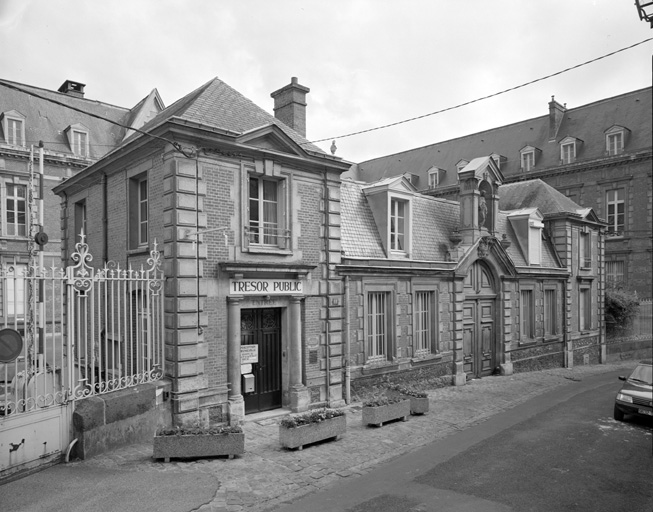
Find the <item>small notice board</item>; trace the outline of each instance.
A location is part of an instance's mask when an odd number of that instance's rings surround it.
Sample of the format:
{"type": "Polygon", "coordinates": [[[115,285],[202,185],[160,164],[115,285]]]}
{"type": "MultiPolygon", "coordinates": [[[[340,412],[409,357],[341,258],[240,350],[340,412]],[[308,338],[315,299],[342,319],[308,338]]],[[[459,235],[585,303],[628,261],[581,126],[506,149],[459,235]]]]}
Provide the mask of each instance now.
{"type": "Polygon", "coordinates": [[[241,365],[247,364],[258,363],[258,345],[254,344],[249,345],[241,345],[241,365]]]}

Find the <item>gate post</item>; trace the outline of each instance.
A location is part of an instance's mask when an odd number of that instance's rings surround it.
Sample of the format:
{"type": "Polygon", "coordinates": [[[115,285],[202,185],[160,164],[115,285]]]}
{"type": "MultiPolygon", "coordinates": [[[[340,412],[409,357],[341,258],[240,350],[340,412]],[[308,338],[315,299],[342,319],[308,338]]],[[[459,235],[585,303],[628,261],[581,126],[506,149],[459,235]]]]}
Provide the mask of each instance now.
{"type": "Polygon", "coordinates": [[[241,423],[245,415],[244,402],[241,389],[241,360],[240,356],[241,334],[241,303],[244,297],[238,296],[231,296],[227,298],[228,318],[228,331],[227,344],[229,391],[229,425],[237,425],[241,423]]]}

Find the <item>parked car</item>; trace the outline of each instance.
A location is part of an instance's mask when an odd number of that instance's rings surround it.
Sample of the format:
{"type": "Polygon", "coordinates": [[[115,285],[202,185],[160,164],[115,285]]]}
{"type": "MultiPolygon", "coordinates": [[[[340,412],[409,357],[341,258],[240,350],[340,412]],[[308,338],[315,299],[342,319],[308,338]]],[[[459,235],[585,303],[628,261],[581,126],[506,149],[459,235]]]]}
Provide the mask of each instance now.
{"type": "Polygon", "coordinates": [[[625,414],[635,414],[647,417],[653,417],[653,371],[652,360],[640,361],[631,374],[627,377],[619,376],[620,380],[625,381],[621,389],[618,393],[616,397],[614,409],[614,420],[623,421],[625,414]]]}

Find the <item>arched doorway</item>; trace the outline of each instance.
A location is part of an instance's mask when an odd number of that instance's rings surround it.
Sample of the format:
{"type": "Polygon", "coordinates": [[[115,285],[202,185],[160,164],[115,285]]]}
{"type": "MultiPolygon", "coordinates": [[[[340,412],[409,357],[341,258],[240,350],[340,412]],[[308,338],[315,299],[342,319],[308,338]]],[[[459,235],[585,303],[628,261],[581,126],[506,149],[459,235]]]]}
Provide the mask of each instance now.
{"type": "Polygon", "coordinates": [[[465,301],[463,307],[463,369],[468,377],[481,377],[491,375],[497,365],[496,334],[496,299],[497,295],[495,281],[490,270],[484,262],[476,261],[470,268],[464,282],[465,301]]]}

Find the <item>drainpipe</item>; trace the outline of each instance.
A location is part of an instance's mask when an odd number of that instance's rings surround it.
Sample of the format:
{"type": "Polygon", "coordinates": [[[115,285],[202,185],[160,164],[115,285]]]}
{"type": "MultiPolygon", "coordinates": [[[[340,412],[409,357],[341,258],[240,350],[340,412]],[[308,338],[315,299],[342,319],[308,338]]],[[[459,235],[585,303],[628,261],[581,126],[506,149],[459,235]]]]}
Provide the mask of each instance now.
{"type": "Polygon", "coordinates": [[[345,308],[345,314],[344,318],[345,324],[345,400],[346,404],[350,404],[351,400],[350,387],[351,374],[350,359],[350,331],[349,308],[349,288],[350,284],[348,274],[345,278],[343,307],[345,308]]]}
{"type": "Polygon", "coordinates": [[[108,256],[108,187],[107,176],[104,172],[101,179],[103,190],[103,216],[102,220],[103,226],[103,249],[104,263],[107,263],[109,259],[108,256]]]}
{"type": "Polygon", "coordinates": [[[329,224],[329,195],[328,186],[327,171],[325,168],[324,173],[324,237],[326,276],[326,310],[325,333],[325,345],[326,367],[326,385],[327,403],[330,403],[330,364],[329,341],[329,310],[330,306],[329,291],[330,260],[329,253],[329,232],[328,228],[329,224]]]}

